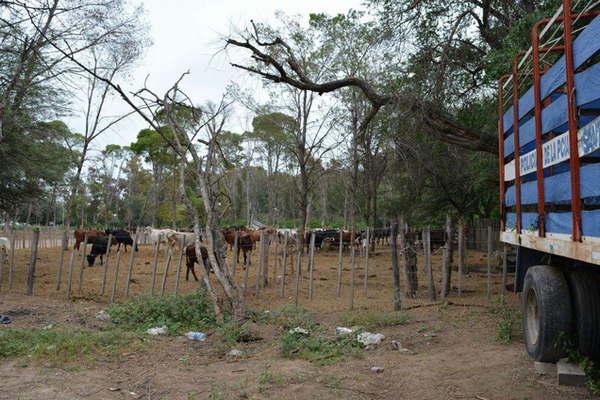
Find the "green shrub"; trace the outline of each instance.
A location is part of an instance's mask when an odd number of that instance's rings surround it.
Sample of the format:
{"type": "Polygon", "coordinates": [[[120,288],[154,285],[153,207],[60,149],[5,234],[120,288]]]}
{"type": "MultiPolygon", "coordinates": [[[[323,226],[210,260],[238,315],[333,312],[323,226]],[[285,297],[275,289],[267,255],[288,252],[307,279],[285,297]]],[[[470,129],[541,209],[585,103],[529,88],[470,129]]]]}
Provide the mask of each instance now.
{"type": "Polygon", "coordinates": [[[33,359],[44,360],[57,364],[84,358],[92,362],[96,356],[112,356],[127,346],[131,345],[133,338],[132,334],[127,334],[114,330],[103,332],[98,332],[86,330],[75,331],[63,329],[13,329],[0,332],[0,357],[4,358],[31,355],[33,359]]]}
{"type": "Polygon", "coordinates": [[[384,327],[402,325],[408,324],[411,320],[410,316],[402,312],[377,312],[365,310],[363,311],[347,311],[342,314],[340,319],[340,323],[345,326],[351,327],[352,326],[359,326],[368,329],[380,328],[384,327]]]}
{"type": "Polygon", "coordinates": [[[215,325],[214,309],[203,292],[197,292],[189,295],[171,295],[163,297],[141,296],[120,304],[113,305],[108,310],[112,322],[119,325],[123,329],[132,331],[143,332],[152,327],[167,326],[170,335],[182,334],[189,330],[203,330],[215,325]]]}

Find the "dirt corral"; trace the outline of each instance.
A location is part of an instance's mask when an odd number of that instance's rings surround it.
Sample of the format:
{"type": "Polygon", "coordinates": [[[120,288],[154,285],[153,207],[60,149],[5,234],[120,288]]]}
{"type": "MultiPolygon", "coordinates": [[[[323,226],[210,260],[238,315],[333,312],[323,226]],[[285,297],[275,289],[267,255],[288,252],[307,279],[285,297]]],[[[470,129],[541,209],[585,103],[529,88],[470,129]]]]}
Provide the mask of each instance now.
{"type": "MultiPolygon", "coordinates": [[[[387,336],[378,347],[326,365],[282,356],[278,330],[268,323],[254,323],[251,327],[260,340],[223,347],[211,332],[206,342],[193,342],[181,337],[142,337],[143,345],[120,349],[116,356],[77,360],[58,365],[25,357],[3,359],[0,369],[0,399],[206,399],[268,398],[277,399],[572,399],[592,398],[586,390],[557,387],[554,377],[536,375],[523,349],[519,328],[516,295],[508,296],[510,318],[515,321],[513,341],[506,345],[498,342],[499,304],[497,300],[488,303],[485,297],[485,273],[473,272],[463,278],[463,296],[458,298],[455,287],[450,297],[450,305],[431,305],[427,299],[426,281],[421,265],[419,299],[403,299],[410,320],[402,325],[386,325],[373,329],[387,336]],[[411,351],[401,353],[390,345],[396,340],[411,351]],[[244,354],[236,359],[225,355],[233,347],[244,354]],[[375,366],[384,368],[379,374],[370,369],[375,366]]],[[[60,292],[55,290],[58,251],[44,248],[39,254],[33,297],[24,296],[26,271],[30,256],[28,250],[18,251],[12,292],[7,293],[6,265],[0,298],[0,313],[10,315],[14,322],[0,329],[39,329],[49,325],[102,330],[104,323],[94,318],[97,312],[105,307],[109,297],[98,295],[104,269],[98,265],[85,269],[82,291],[76,289],[80,261],[76,258],[72,301],[67,299],[65,291],[66,267],[60,292]]],[[[349,314],[349,254],[344,255],[344,274],[341,298],[336,297],[337,252],[332,250],[316,253],[315,289],[314,300],[308,301],[308,282],[303,279],[299,305],[309,310],[320,327],[332,334],[349,314]]],[[[390,257],[387,248],[381,248],[370,259],[368,297],[363,294],[362,258],[357,259],[355,314],[390,313],[392,297],[390,257]]],[[[261,288],[259,298],[254,296],[255,269],[249,274],[248,307],[259,314],[272,312],[293,301],[294,289],[293,278],[289,277],[284,299],[279,296],[278,287],[261,288]]],[[[152,276],[152,248],[140,245],[132,275],[130,295],[146,294],[150,291],[152,276]]],[[[129,253],[122,255],[117,300],[122,301],[129,253]]],[[[167,293],[173,292],[177,262],[175,255],[167,277],[167,293]]],[[[198,283],[182,279],[186,268],[183,264],[180,293],[197,290],[198,283]]],[[[484,265],[485,261],[481,254],[472,252],[469,256],[469,265],[484,265]]],[[[111,287],[115,257],[113,253],[109,266],[107,293],[111,287]]],[[[161,284],[165,260],[160,256],[156,288],[161,284]]],[[[439,256],[434,256],[438,289],[441,281],[439,256]]],[[[496,273],[493,280],[496,296],[500,289],[500,276],[496,273]]],[[[275,257],[272,253],[269,260],[270,277],[275,257]]],[[[255,252],[253,266],[259,264],[255,252]]],[[[455,271],[453,278],[455,286],[458,278],[455,271]]],[[[244,277],[238,270],[237,279],[244,277]]]]}

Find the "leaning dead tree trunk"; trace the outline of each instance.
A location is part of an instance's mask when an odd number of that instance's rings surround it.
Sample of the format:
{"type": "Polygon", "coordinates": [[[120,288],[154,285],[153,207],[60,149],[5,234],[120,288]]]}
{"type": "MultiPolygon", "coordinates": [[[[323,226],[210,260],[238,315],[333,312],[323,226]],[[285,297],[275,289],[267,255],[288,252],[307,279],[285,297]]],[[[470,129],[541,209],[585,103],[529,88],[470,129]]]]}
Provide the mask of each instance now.
{"type": "Polygon", "coordinates": [[[402,262],[406,284],[406,297],[411,298],[416,298],[418,288],[417,267],[417,260],[415,248],[414,237],[409,231],[407,235],[406,225],[402,216],[400,219],[399,233],[402,262]]]}

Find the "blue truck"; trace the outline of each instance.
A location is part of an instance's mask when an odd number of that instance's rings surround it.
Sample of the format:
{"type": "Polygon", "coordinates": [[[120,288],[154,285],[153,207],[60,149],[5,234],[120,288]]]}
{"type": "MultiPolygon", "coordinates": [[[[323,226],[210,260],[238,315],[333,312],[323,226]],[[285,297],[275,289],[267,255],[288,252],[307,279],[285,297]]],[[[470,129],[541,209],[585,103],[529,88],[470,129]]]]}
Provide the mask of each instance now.
{"type": "Polygon", "coordinates": [[[501,241],[517,248],[515,291],[521,293],[524,339],[528,354],[537,361],[554,362],[564,355],[564,349],[560,344],[562,336],[575,344],[581,354],[593,359],[600,359],[600,7],[598,1],[578,1],[575,5],[569,0],[563,0],[563,4],[553,16],[538,21],[531,30],[532,47],[514,57],[510,73],[500,78],[498,89],[499,117],[498,121],[501,224],[501,241]]]}

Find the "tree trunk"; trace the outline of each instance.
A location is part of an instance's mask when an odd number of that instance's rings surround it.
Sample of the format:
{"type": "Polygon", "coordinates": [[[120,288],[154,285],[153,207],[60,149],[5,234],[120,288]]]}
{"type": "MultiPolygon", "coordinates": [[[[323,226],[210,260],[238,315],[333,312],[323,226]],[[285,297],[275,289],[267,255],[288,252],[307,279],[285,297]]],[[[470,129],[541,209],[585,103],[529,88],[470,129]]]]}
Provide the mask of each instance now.
{"type": "Polygon", "coordinates": [[[160,185],[159,174],[159,168],[153,162],[153,205],[151,213],[152,227],[158,227],[158,214],[157,214],[160,204],[159,183],[160,185]]]}
{"type": "Polygon", "coordinates": [[[175,168],[173,170],[172,195],[171,200],[172,222],[172,229],[177,230],[177,176],[175,168]]]}

